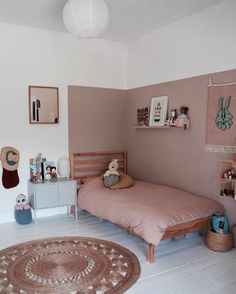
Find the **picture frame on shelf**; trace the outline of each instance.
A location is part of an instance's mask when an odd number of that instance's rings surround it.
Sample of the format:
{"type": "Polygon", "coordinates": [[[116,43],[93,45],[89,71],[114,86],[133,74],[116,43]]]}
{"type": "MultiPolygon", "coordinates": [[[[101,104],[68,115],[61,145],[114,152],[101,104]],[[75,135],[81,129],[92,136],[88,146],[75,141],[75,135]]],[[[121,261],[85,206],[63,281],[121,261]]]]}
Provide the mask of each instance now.
{"type": "Polygon", "coordinates": [[[148,126],[149,124],[149,107],[144,107],[142,108],[138,108],[137,111],[137,126],[148,126]]]}
{"type": "Polygon", "coordinates": [[[34,182],[42,182],[44,179],[43,166],[43,162],[46,161],[46,158],[42,158],[41,153],[40,153],[34,158],[30,158],[29,162],[30,166],[30,180],[34,182]]]}
{"type": "Polygon", "coordinates": [[[48,181],[49,180],[57,180],[58,176],[57,177],[56,165],[54,161],[45,161],[43,164],[43,170],[44,176],[44,180],[48,181]]]}
{"type": "Polygon", "coordinates": [[[168,96],[162,96],[158,97],[153,97],[151,101],[151,105],[149,122],[149,126],[164,126],[166,121],[168,104],[168,96]]]}

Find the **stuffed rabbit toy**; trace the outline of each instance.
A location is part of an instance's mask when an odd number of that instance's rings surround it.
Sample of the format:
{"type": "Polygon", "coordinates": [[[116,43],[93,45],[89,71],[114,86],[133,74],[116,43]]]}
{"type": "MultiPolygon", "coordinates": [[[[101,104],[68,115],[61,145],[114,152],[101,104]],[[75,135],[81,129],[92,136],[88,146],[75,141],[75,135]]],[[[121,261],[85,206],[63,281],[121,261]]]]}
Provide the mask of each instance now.
{"type": "Polygon", "coordinates": [[[231,100],[231,96],[229,96],[226,101],[224,106],[224,97],[220,97],[218,104],[219,109],[217,113],[216,119],[215,121],[218,129],[222,129],[223,130],[228,129],[232,126],[233,122],[233,115],[229,112],[229,108],[231,100]]]}

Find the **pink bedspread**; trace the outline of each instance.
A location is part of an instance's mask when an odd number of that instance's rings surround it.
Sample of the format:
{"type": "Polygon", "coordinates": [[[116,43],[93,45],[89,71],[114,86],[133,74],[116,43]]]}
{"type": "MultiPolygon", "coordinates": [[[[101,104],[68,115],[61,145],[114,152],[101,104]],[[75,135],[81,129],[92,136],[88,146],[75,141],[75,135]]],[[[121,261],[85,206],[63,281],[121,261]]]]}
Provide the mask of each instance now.
{"type": "Polygon", "coordinates": [[[223,209],[222,205],[212,200],[198,196],[176,189],[167,186],[149,183],[148,182],[136,181],[134,186],[128,189],[116,190],[112,190],[104,187],[101,179],[97,178],[82,185],[79,191],[78,200],[78,204],[80,208],[86,210],[96,216],[110,221],[113,223],[126,227],[130,227],[146,241],[153,244],[158,245],[165,232],[168,227],[173,226],[188,221],[209,216],[217,212],[222,213],[223,209]]]}

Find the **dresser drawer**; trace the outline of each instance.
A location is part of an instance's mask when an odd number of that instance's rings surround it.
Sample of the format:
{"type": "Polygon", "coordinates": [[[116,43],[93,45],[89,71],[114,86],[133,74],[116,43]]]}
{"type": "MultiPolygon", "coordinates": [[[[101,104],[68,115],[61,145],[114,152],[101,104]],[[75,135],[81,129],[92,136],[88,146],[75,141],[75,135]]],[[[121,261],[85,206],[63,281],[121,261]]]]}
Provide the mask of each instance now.
{"type": "Polygon", "coordinates": [[[60,182],[58,188],[59,186],[59,204],[60,206],[67,205],[75,205],[76,201],[77,192],[76,191],[76,181],[72,181],[68,182],[69,181],[65,182],[60,182]]]}
{"type": "Polygon", "coordinates": [[[35,203],[36,209],[45,208],[55,207],[58,206],[58,185],[53,184],[49,183],[50,184],[46,184],[40,185],[42,184],[35,185],[36,195],[37,195],[35,203]]]}

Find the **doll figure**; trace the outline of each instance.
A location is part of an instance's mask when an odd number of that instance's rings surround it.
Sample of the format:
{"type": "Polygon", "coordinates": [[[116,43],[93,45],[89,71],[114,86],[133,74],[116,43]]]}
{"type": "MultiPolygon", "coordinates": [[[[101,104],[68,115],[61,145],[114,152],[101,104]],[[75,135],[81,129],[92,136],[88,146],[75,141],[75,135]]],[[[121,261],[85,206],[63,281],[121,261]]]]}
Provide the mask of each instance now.
{"type": "Polygon", "coordinates": [[[26,196],[22,194],[21,194],[16,197],[15,213],[15,218],[17,223],[20,224],[28,224],[32,222],[32,217],[31,208],[29,204],[26,196]]]}
{"type": "Polygon", "coordinates": [[[187,115],[188,109],[188,107],[184,106],[183,105],[180,109],[180,113],[177,118],[176,121],[176,126],[179,127],[184,127],[184,129],[190,128],[189,127],[189,119],[187,115]]]}
{"type": "Polygon", "coordinates": [[[53,180],[57,180],[58,176],[56,171],[56,167],[54,166],[52,166],[51,169],[51,179],[53,180]]]}
{"type": "Polygon", "coordinates": [[[17,196],[16,201],[16,208],[15,206],[16,210],[18,210],[29,209],[30,207],[28,203],[27,197],[23,194],[21,194],[17,196]]]}
{"type": "Polygon", "coordinates": [[[103,176],[104,180],[104,186],[108,188],[109,187],[119,182],[120,180],[120,175],[118,171],[119,166],[118,161],[118,159],[113,159],[110,163],[108,169],[103,176]]]}
{"type": "Polygon", "coordinates": [[[47,166],[46,169],[45,180],[51,180],[51,166],[47,166]]]}

